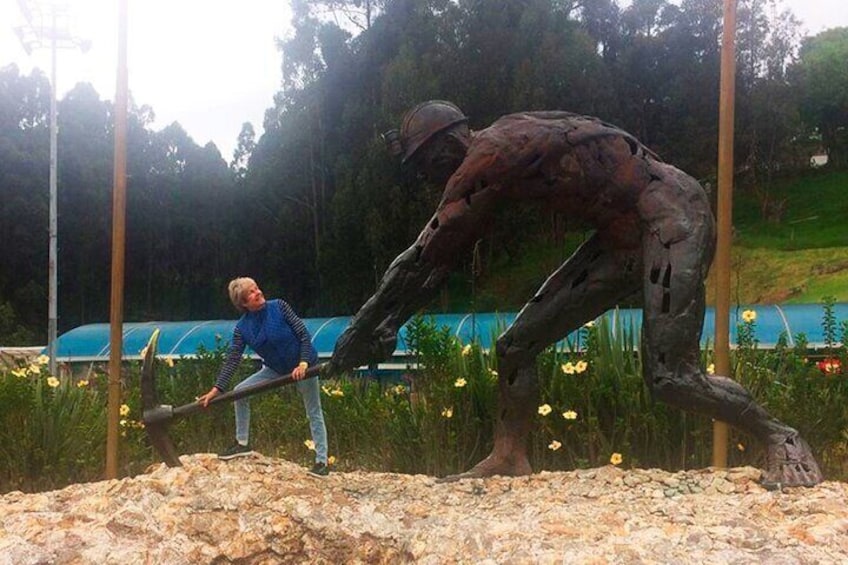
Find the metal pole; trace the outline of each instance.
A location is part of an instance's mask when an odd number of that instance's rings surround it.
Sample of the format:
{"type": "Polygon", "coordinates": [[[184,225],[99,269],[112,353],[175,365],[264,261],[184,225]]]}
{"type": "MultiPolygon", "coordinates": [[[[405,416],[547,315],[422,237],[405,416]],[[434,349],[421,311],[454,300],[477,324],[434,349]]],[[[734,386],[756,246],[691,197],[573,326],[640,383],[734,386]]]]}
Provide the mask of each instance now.
{"type": "Polygon", "coordinates": [[[115,103],[113,215],[112,244],[110,343],[106,469],[106,479],[113,479],[118,477],[118,434],[121,400],[121,384],[123,305],[123,292],[125,253],[126,167],[126,149],[128,98],[127,45],[127,0],[119,0],[117,85],[115,103]]]}
{"type": "MultiPolygon", "coordinates": [[[[724,19],[722,41],[719,122],[718,166],[717,246],[715,261],[716,279],[715,335],[715,364],[716,374],[730,377],[729,341],[732,223],[734,109],[735,87],[735,41],[737,0],[724,0],[724,19]]],[[[727,423],[715,421],[713,431],[713,466],[726,467],[729,432],[727,423]]]]}
{"type": "Polygon", "coordinates": [[[50,116],[49,207],[49,225],[48,232],[49,240],[48,263],[48,353],[49,359],[48,368],[51,375],[57,376],[56,344],[57,336],[57,207],[57,77],[56,7],[52,11],[51,56],[51,93],[50,116]]]}
{"type": "Polygon", "coordinates": [[[59,48],[78,47],[84,52],[88,50],[88,42],[74,36],[66,26],[66,21],[60,30],[60,17],[68,18],[68,8],[66,4],[56,1],[41,3],[34,0],[18,0],[19,8],[26,21],[25,25],[14,28],[25,51],[30,54],[34,48],[44,46],[49,38],[51,61],[51,91],[49,121],[49,209],[48,232],[48,329],[47,350],[49,358],[48,367],[50,374],[58,376],[57,357],[57,336],[58,316],[57,311],[58,289],[58,248],[57,175],[58,162],[57,155],[57,95],[57,52],[59,48]]]}

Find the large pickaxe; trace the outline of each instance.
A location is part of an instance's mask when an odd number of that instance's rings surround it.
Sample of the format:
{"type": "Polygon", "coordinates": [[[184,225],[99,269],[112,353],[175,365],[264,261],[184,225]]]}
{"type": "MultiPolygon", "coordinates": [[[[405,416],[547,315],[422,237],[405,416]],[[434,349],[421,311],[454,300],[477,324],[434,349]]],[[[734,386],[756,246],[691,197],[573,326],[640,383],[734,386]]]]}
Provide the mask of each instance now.
{"type": "MultiPolygon", "coordinates": [[[[160,330],[156,329],[149,340],[144,356],[141,377],[141,396],[143,408],[143,422],[151,443],[166,464],[171,467],[181,466],[177,452],[167,432],[169,423],[173,420],[205,409],[203,405],[197,402],[175,407],[159,404],[156,385],[155,359],[160,330]]],[[[209,401],[209,406],[239,399],[296,382],[291,373],[277,378],[271,379],[256,385],[223,393],[209,401]]],[[[305,379],[317,376],[321,371],[323,363],[307,369],[305,379]]]]}

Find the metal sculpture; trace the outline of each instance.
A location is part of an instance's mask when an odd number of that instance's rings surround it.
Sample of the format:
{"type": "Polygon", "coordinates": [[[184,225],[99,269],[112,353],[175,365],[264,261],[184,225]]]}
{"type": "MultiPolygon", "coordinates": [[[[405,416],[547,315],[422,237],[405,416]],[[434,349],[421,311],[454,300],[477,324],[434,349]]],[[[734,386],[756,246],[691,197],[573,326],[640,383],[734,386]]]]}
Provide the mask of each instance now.
{"type": "Polygon", "coordinates": [[[531,473],[525,445],[537,404],[538,386],[534,360],[540,351],[640,291],[644,307],[642,350],[645,382],[655,398],[684,410],[697,412],[730,424],[755,436],[767,445],[768,459],[763,481],[766,485],[814,485],[824,480],[809,447],[796,430],[770,416],[743,387],[727,377],[706,375],[701,371],[699,343],[705,308],[704,281],[714,254],[715,222],[706,193],[696,180],[662,160],[628,133],[596,118],[558,111],[518,113],[504,116],[485,129],[472,134],[462,111],[450,102],[437,100],[423,103],[406,113],[400,130],[383,134],[391,150],[433,182],[445,185],[441,203],[414,243],[391,263],[374,295],[363,305],[337,343],[327,370],[337,372],[385,359],[394,351],[399,327],[432,299],[465,250],[470,249],[492,219],[497,207],[517,203],[535,203],[584,222],[595,230],[593,235],[551,275],[497,341],[499,392],[499,412],[492,453],[458,478],[531,473]]]}

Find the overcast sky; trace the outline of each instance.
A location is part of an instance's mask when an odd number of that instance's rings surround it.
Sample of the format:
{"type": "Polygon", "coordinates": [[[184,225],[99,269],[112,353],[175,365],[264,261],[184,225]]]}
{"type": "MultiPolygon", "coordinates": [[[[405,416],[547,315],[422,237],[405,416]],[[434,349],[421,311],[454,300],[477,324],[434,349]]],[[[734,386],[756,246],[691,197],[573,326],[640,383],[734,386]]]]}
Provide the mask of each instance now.
{"type": "MultiPolygon", "coordinates": [[[[231,159],[242,124],[249,120],[261,135],[264,110],[273,105],[273,95],[279,90],[281,57],[275,46],[275,37],[285,37],[290,26],[290,12],[287,0],[129,0],[128,58],[129,87],[135,103],[151,105],[156,115],[155,129],[160,129],[177,120],[199,146],[213,140],[227,161],[231,159]]],[[[92,48],[84,54],[72,48],[58,51],[57,82],[60,98],[78,82],[91,82],[103,99],[114,99],[116,89],[117,49],[117,0],[73,0],[69,3],[76,18],[71,22],[78,36],[91,40],[92,48]]],[[[50,76],[50,49],[42,48],[27,56],[12,28],[23,22],[17,0],[0,0],[0,68],[15,62],[26,75],[36,66],[50,76]]],[[[806,31],[813,34],[831,27],[848,26],[848,0],[783,0],[801,20],[806,31]]]]}

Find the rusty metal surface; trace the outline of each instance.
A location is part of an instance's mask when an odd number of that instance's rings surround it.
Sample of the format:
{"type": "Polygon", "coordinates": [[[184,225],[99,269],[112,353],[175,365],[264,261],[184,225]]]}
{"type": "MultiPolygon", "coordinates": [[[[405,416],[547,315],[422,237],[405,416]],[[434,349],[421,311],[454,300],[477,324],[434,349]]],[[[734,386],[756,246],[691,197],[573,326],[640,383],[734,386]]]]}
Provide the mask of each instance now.
{"type": "Polygon", "coordinates": [[[788,485],[819,483],[823,478],[811,451],[795,430],[771,417],[741,386],[726,377],[706,375],[701,371],[699,342],[704,313],[704,283],[715,249],[715,222],[706,193],[694,178],[666,163],[629,134],[596,118],[557,111],[517,113],[505,116],[473,135],[462,122],[427,138],[407,160],[431,181],[446,184],[441,202],[415,242],[392,262],[374,295],[362,307],[336,345],[329,369],[340,371],[387,358],[394,349],[400,325],[432,299],[453,268],[491,224],[496,208],[531,202],[562,213],[595,229],[595,233],[539,289],[497,342],[500,410],[493,453],[463,476],[529,473],[525,443],[538,400],[535,356],[545,348],[635,293],[643,295],[643,350],[644,379],[655,398],[679,408],[704,414],[742,429],[767,444],[770,455],[767,477],[773,482],[788,485]]]}

